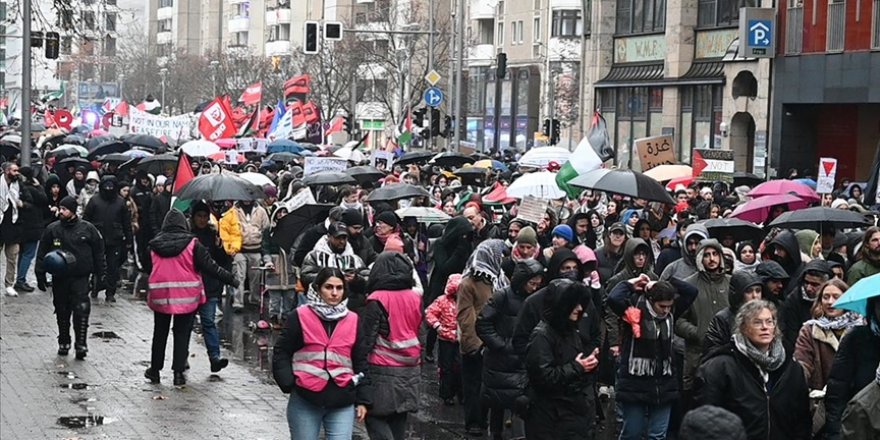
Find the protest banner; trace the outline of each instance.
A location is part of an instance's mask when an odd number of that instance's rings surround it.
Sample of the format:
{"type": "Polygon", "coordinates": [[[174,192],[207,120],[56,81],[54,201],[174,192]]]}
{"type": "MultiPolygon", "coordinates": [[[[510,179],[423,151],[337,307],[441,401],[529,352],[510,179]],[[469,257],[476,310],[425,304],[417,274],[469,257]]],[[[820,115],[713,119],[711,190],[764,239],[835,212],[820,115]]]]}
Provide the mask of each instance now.
{"type": "Polygon", "coordinates": [[[169,139],[180,140],[187,140],[191,138],[191,134],[193,123],[192,118],[188,115],[183,115],[168,117],[155,115],[139,110],[134,107],[130,107],[129,124],[129,132],[137,134],[147,134],[160,138],[164,136],[169,139]]]}
{"type": "Polygon", "coordinates": [[[306,157],[304,165],[303,175],[306,176],[326,171],[330,171],[343,172],[347,169],[348,161],[342,158],[328,157],[306,157]]]}

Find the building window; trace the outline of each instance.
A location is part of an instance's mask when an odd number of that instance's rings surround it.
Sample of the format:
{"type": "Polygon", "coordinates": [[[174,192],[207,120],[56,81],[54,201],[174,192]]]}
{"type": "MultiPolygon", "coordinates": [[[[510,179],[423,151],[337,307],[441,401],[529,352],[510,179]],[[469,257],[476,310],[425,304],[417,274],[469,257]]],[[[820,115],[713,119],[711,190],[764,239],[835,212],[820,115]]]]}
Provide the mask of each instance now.
{"type": "Polygon", "coordinates": [[[387,84],[387,80],[381,79],[359,79],[357,82],[357,94],[356,94],[358,102],[372,102],[381,100],[387,96],[388,85],[387,84]]]}
{"type": "Polygon", "coordinates": [[[738,26],[739,21],[739,8],[744,7],[759,7],[759,0],[698,0],[698,27],[703,28],[738,26]]]}
{"type": "Polygon", "coordinates": [[[542,6],[541,5],[541,0],[534,0],[534,9],[540,11],[542,6]]]}
{"type": "Polygon", "coordinates": [[[845,0],[829,0],[828,4],[827,27],[827,52],[839,52],[844,50],[845,38],[846,5],[845,0]]]}
{"type": "Polygon", "coordinates": [[[95,65],[91,64],[80,64],[80,72],[79,70],[80,75],[79,77],[80,81],[93,81],[95,78],[95,65]]]}
{"type": "Polygon", "coordinates": [[[247,2],[244,3],[240,3],[235,6],[234,12],[234,17],[239,18],[249,18],[249,12],[250,4],[247,2]]]}
{"type": "Polygon", "coordinates": [[[95,30],[95,15],[93,11],[83,11],[82,14],[83,27],[87,30],[95,30]]]}
{"type": "Polygon", "coordinates": [[[232,38],[229,45],[232,47],[242,47],[247,46],[248,42],[248,32],[236,32],[232,34],[232,38]]]}
{"type": "Polygon", "coordinates": [[[116,55],[116,39],[112,37],[108,36],[104,38],[104,56],[112,57],[116,55]]]}
{"type": "Polygon", "coordinates": [[[505,4],[504,0],[499,0],[497,6],[497,12],[499,15],[503,15],[505,12],[505,4]]]}
{"type": "Polygon", "coordinates": [[[618,90],[617,97],[617,105],[616,112],[619,119],[645,120],[647,118],[648,98],[648,87],[633,87],[631,88],[622,88],[618,90]]]}
{"type": "MultiPolygon", "coordinates": [[[[785,39],[785,50],[787,54],[798,54],[802,52],[803,43],[804,15],[803,0],[787,0],[785,39]]],[[[874,12],[875,16],[880,13],[876,6],[880,0],[875,0],[875,5],[874,12]]]]}
{"type": "Polygon", "coordinates": [[[552,37],[577,37],[583,34],[581,14],[581,10],[554,10],[552,16],[552,37]]]}
{"type": "Polygon", "coordinates": [[[57,23],[62,30],[70,30],[74,29],[74,20],[73,11],[68,9],[63,9],[59,11],[57,23]]]}
{"type": "Polygon", "coordinates": [[[59,49],[60,53],[64,55],[70,55],[72,52],[72,37],[68,36],[63,36],[65,37],[61,37],[59,49]]]}
{"type": "Polygon", "coordinates": [[[83,55],[87,55],[89,56],[94,55],[94,41],[86,38],[79,44],[79,54],[83,55]]]}
{"type": "Polygon", "coordinates": [[[378,22],[389,22],[390,0],[376,0],[376,1],[360,4],[360,10],[355,15],[355,24],[364,24],[378,22]]]}
{"type": "Polygon", "coordinates": [[[104,0],[104,4],[110,6],[116,6],[117,4],[117,0],[104,0]]]}
{"type": "Polygon", "coordinates": [[[874,49],[880,49],[880,0],[873,0],[872,27],[872,43],[871,47],[874,49]]]}
{"type": "Polygon", "coordinates": [[[523,21],[521,20],[519,21],[515,21],[511,22],[512,38],[512,42],[511,40],[512,45],[523,44],[523,21]]]}
{"type": "Polygon", "coordinates": [[[159,32],[171,32],[172,30],[172,18],[167,18],[169,19],[159,20],[157,25],[158,31],[159,32]]]}
{"type": "Polygon", "coordinates": [[[114,13],[105,13],[105,30],[109,32],[116,32],[117,15],[114,13]]]}
{"type": "Polygon", "coordinates": [[[172,44],[170,43],[167,43],[163,44],[159,44],[157,48],[157,56],[162,57],[166,57],[171,55],[172,53],[172,44]]]}
{"type": "Polygon", "coordinates": [[[278,41],[290,41],[290,24],[281,24],[279,25],[271,26],[269,29],[269,42],[278,41]]]}
{"type": "Polygon", "coordinates": [[[168,7],[173,7],[173,0],[159,0],[159,8],[168,7]]]}
{"type": "Polygon", "coordinates": [[[620,35],[651,33],[655,33],[664,32],[665,26],[666,0],[617,0],[616,33],[620,35]]]}
{"type": "Polygon", "coordinates": [[[497,46],[502,47],[504,44],[504,23],[499,21],[498,25],[497,38],[497,46]]]}
{"type": "Polygon", "coordinates": [[[389,40],[383,39],[373,40],[373,49],[375,54],[387,54],[389,51],[389,40]]]}
{"type": "Polygon", "coordinates": [[[541,26],[541,21],[540,17],[534,17],[533,22],[533,43],[537,43],[541,42],[541,37],[542,33],[541,26]]]}
{"type": "Polygon", "coordinates": [[[117,79],[116,64],[107,64],[103,66],[103,70],[101,76],[101,81],[107,83],[112,82],[116,82],[118,78],[117,79]]]}

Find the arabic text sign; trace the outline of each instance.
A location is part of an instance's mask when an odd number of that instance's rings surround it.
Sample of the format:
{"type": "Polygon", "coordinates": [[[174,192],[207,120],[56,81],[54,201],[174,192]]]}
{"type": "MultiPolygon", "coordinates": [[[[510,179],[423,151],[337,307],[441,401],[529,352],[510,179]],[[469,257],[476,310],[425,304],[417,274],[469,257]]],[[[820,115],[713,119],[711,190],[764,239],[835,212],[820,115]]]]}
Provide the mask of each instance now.
{"type": "Polygon", "coordinates": [[[147,134],[160,138],[164,136],[170,140],[177,140],[175,139],[187,140],[191,138],[191,132],[193,125],[192,118],[188,115],[183,115],[171,117],[166,117],[150,114],[131,107],[129,118],[129,132],[139,134],[147,134]]]}
{"type": "Polygon", "coordinates": [[[666,164],[675,164],[674,140],[672,135],[664,135],[638,139],[634,142],[640,157],[640,161],[642,168],[642,172],[647,171],[659,165],[666,164]]]}
{"type": "Polygon", "coordinates": [[[304,165],[303,175],[306,176],[326,171],[343,172],[347,169],[347,160],[341,158],[325,157],[306,157],[304,165]]]}

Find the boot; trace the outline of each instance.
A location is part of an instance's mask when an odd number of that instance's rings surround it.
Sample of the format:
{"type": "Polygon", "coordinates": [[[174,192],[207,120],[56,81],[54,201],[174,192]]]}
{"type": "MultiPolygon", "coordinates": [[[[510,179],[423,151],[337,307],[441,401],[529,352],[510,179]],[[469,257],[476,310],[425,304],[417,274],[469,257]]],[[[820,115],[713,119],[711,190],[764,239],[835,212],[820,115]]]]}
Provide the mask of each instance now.
{"type": "Polygon", "coordinates": [[[182,386],[186,384],[186,379],[183,373],[184,372],[176,372],[176,370],[173,374],[173,385],[176,386],[182,386]]]}
{"type": "Polygon", "coordinates": [[[85,358],[88,351],[87,345],[88,327],[88,319],[89,315],[86,313],[74,313],[74,328],[75,340],[74,347],[76,351],[76,359],[81,360],[85,358]]]}
{"type": "Polygon", "coordinates": [[[151,367],[146,370],[144,374],[145,378],[149,379],[152,384],[159,384],[160,382],[160,376],[159,371],[155,370],[151,367]]]}
{"type": "Polygon", "coordinates": [[[211,370],[212,374],[218,372],[227,366],[229,362],[226,358],[215,358],[210,360],[211,370]]]}
{"type": "Polygon", "coordinates": [[[59,347],[57,353],[60,356],[67,356],[71,347],[69,343],[65,344],[59,344],[59,347]]]}

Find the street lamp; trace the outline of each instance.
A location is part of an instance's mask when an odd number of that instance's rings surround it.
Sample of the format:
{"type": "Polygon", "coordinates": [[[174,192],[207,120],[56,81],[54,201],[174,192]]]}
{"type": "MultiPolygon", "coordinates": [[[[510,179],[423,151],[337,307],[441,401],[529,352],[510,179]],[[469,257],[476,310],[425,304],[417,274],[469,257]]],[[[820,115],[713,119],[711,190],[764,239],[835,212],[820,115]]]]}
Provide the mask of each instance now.
{"type": "Polygon", "coordinates": [[[163,67],[159,72],[161,79],[161,103],[160,103],[163,112],[165,112],[165,94],[166,78],[168,73],[168,69],[163,67]]]}
{"type": "Polygon", "coordinates": [[[216,89],[216,73],[219,66],[219,61],[215,60],[211,60],[209,64],[211,70],[212,80],[212,96],[216,97],[217,96],[216,89]]]}

